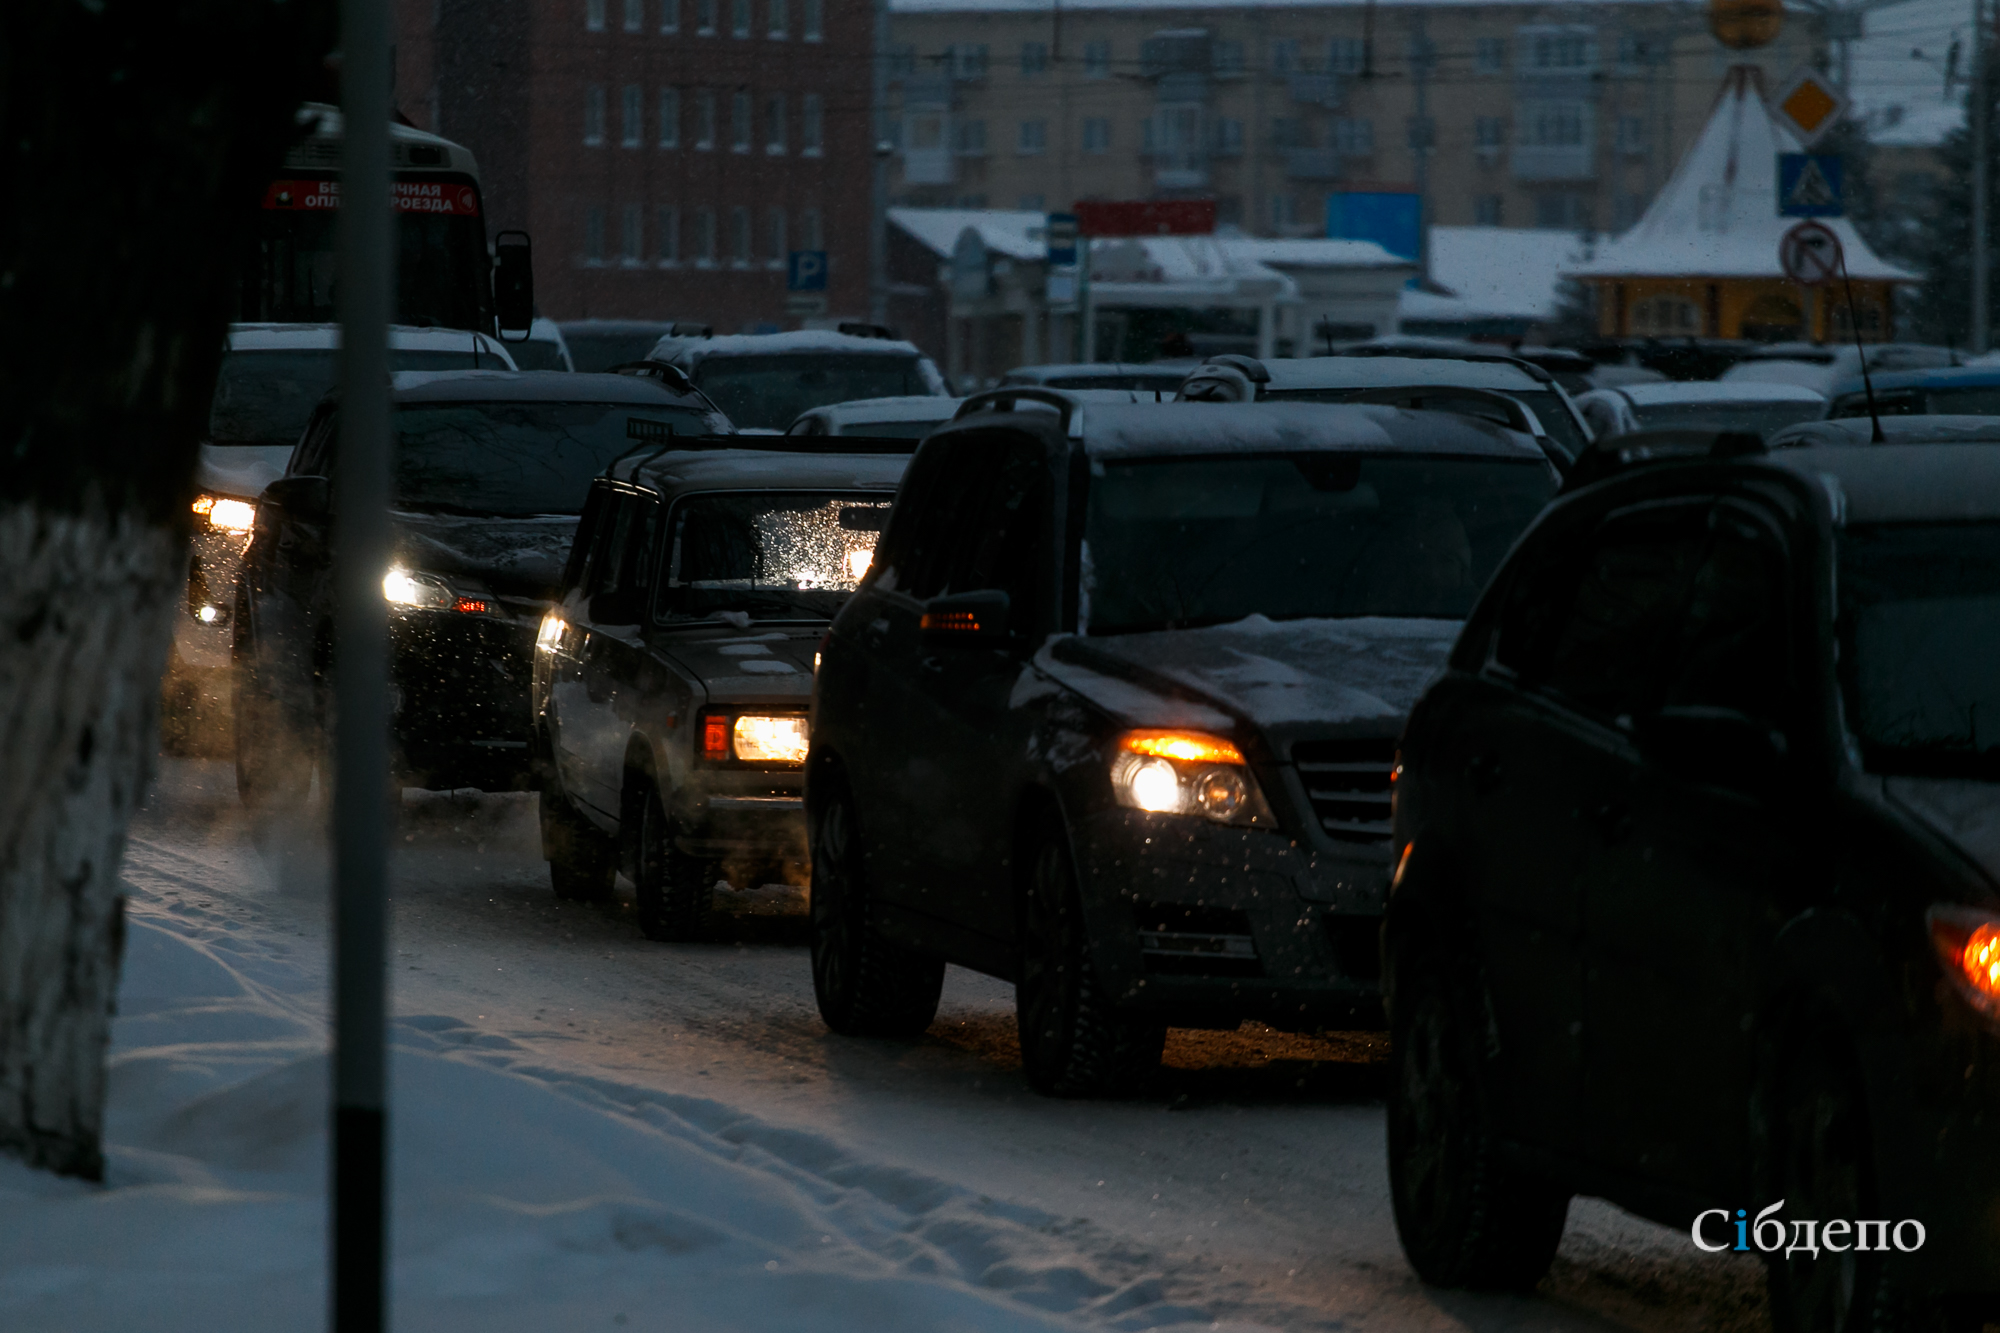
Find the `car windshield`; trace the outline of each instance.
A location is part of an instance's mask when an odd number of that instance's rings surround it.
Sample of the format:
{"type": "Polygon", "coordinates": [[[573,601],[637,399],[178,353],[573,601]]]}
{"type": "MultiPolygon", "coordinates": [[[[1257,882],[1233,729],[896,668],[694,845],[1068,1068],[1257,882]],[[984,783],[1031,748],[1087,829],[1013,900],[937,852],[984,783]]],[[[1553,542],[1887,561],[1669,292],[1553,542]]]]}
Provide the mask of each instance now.
{"type": "Polygon", "coordinates": [[[565,328],[564,337],[576,370],[580,372],[604,372],[615,366],[647,358],[666,330],[666,325],[657,330],[634,332],[590,331],[575,331],[565,328]]]}
{"type": "Polygon", "coordinates": [[[867,570],[891,504],[890,494],[859,492],[730,492],[687,496],[675,504],[670,521],[667,574],[661,603],[663,620],[677,622],[741,615],[756,620],[831,620],[867,570]]]}
{"type": "Polygon", "coordinates": [[[663,423],[677,434],[701,435],[706,429],[706,414],[665,404],[504,402],[407,406],[397,411],[396,504],[406,510],[502,516],[580,513],[591,481],[614,459],[641,446],[628,436],[628,422],[635,419],[663,423]]]}
{"type": "Polygon", "coordinates": [[[519,369],[524,371],[541,370],[564,370],[568,368],[563,361],[561,346],[552,340],[530,339],[522,342],[508,344],[508,350],[519,369]]]}
{"type": "MultiPolygon", "coordinates": [[[[1509,389],[1495,390],[1523,404],[1533,413],[1551,439],[1572,459],[1576,458],[1588,443],[1567,406],[1554,391],[1540,388],[1530,389],[1509,389]]],[[[1263,397],[1268,401],[1344,402],[1359,395],[1379,392],[1374,386],[1347,387],[1269,391],[1263,397]]],[[[1473,414],[1497,421],[1502,420],[1496,409],[1467,406],[1473,414]]],[[[1447,393],[1450,385],[1423,386],[1447,393]]]]}
{"type": "Polygon", "coordinates": [[[1104,462],[1090,480],[1085,559],[1088,633],[1113,634],[1231,622],[1259,612],[1275,619],[1372,616],[1462,619],[1506,551],[1554,493],[1555,481],[1540,461],[1450,457],[1392,457],[1326,453],[1273,456],[1171,458],[1104,462]]]}
{"type": "Polygon", "coordinates": [[[1824,404],[1814,401],[1782,401],[1778,402],[1726,402],[1641,405],[1632,409],[1641,430],[1672,429],[1754,432],[1761,436],[1767,436],[1779,429],[1802,421],[1818,419],[1822,414],[1824,404]]]}
{"type": "MultiPolygon", "coordinates": [[[[232,351],[224,356],[212,401],[208,442],[220,445],[296,444],[314,407],[338,379],[337,351],[330,349],[260,349],[232,351]]],[[[475,359],[468,333],[465,349],[390,349],[390,369],[398,371],[439,371],[504,368],[490,352],[475,359]]]]}
{"type": "Polygon", "coordinates": [[[1848,725],[1861,744],[1864,765],[1873,772],[2000,778],[2000,524],[1993,523],[1867,525],[1843,530],[1838,539],[1841,650],[1839,661],[1848,725]]]}
{"type": "Polygon", "coordinates": [[[755,356],[711,356],[700,360],[692,379],[740,429],[783,429],[790,421],[811,408],[861,399],[921,395],[931,392],[917,356],[867,353],[806,352],[755,356]]]}

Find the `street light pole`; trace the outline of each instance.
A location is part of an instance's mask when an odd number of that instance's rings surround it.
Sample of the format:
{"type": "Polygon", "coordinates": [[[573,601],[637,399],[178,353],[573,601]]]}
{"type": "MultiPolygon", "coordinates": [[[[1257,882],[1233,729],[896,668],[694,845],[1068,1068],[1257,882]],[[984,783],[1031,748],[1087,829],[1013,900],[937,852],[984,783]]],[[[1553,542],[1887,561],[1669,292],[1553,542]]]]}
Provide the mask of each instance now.
{"type": "Polygon", "coordinates": [[[888,186],[890,165],[887,97],[890,30],[889,0],[874,0],[870,130],[871,179],[870,254],[870,321],[877,325],[887,325],[889,317],[888,236],[887,228],[888,186]]]}
{"type": "Polygon", "coordinates": [[[389,127],[391,63],[388,0],[341,0],[342,204],[338,226],[341,408],[337,466],[334,471],[336,576],[335,727],[333,766],[334,917],[333,1046],[330,1167],[330,1324],[335,1333],[379,1333],[385,1322],[386,1077],[385,1058],[386,815],[388,769],[386,605],[381,585],[389,559],[389,373],[386,343],[393,281],[389,127]]]}
{"type": "Polygon", "coordinates": [[[1974,356],[1984,354],[1990,346],[1990,293],[1989,226],[1990,170],[1987,12],[1985,0],[1974,0],[1973,23],[1972,79],[1968,102],[1972,161],[1971,242],[1971,271],[1970,350],[1974,356]]]}

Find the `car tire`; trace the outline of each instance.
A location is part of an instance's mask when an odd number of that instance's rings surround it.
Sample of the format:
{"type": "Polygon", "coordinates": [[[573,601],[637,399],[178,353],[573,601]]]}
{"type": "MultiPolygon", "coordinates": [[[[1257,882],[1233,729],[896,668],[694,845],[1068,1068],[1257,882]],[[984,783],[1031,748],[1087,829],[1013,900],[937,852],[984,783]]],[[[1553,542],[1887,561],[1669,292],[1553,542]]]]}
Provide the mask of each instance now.
{"type": "Polygon", "coordinates": [[[1569,1193],[1510,1168],[1498,1158],[1496,1070],[1483,1048],[1485,1003],[1461,969],[1434,955],[1401,962],[1396,969],[1387,1124],[1391,1195],[1395,1222],[1404,1253],[1422,1281],[1438,1286],[1519,1291],[1530,1289],[1546,1274],[1560,1241],[1568,1209],[1569,1193]]]}
{"type": "Polygon", "coordinates": [[[612,841],[593,826],[573,808],[559,787],[544,786],[537,796],[543,856],[548,863],[552,890],[559,900],[593,902],[608,899],[613,891],[616,869],[616,853],[612,841]]]}
{"type": "Polygon", "coordinates": [[[705,919],[712,906],[716,867],[713,862],[687,854],[678,847],[679,826],[668,815],[657,787],[648,782],[636,795],[638,821],[634,861],[638,924],[646,938],[660,942],[687,942],[698,938],[705,919]]]}
{"type": "Polygon", "coordinates": [[[850,790],[836,772],[827,772],[814,779],[824,794],[813,802],[810,855],[809,936],[814,992],[821,1016],[831,1030],[846,1036],[910,1038],[924,1033],[936,1015],[945,969],[943,961],[883,939],[875,925],[862,852],[860,823],[850,790]]]}
{"type": "Polygon", "coordinates": [[[1112,1007],[1096,967],[1083,914],[1080,889],[1063,825],[1051,814],[1032,849],[1023,899],[1022,963],[1016,989],[1017,1028],[1025,1077],[1035,1092],[1054,1097],[1126,1097],[1140,1092],[1159,1067],[1166,1027],[1121,1016],[1112,1007]]]}

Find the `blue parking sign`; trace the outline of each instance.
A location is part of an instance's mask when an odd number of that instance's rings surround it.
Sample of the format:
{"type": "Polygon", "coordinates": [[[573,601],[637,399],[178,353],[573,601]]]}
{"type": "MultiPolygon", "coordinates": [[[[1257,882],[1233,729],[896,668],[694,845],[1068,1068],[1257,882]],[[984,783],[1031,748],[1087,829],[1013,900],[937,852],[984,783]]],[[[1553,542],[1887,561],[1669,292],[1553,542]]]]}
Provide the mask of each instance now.
{"type": "Polygon", "coordinates": [[[827,290],[827,253],[822,250],[800,250],[789,252],[787,291],[796,292],[812,292],[827,290]]]}
{"type": "Polygon", "coordinates": [[[1778,213],[1787,217],[1839,217],[1845,215],[1842,192],[1842,160],[1839,154],[1781,153],[1778,159],[1778,213]]]}

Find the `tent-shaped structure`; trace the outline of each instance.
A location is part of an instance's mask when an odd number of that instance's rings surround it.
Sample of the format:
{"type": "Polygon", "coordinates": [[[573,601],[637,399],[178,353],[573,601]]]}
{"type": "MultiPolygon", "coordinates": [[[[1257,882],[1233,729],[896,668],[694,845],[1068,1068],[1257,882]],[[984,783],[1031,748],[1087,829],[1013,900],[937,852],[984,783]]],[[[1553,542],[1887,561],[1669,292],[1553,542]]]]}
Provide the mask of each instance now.
{"type": "MultiPolygon", "coordinates": [[[[1837,283],[1813,291],[1786,278],[1779,263],[1780,240],[1796,220],[1778,214],[1777,154],[1801,151],[1797,139],[1771,116],[1757,66],[1737,66],[1728,71],[1709,121],[1659,195],[1632,229],[1597,248],[1593,258],[1565,269],[1564,276],[1591,283],[1597,290],[1601,334],[1617,337],[1699,336],[1775,340],[1852,338],[1845,290],[1837,283]]],[[[1868,342],[1893,338],[1893,293],[1896,283],[1915,282],[1918,276],[1881,260],[1847,219],[1827,219],[1842,241],[1860,336],[1868,342]]]]}

